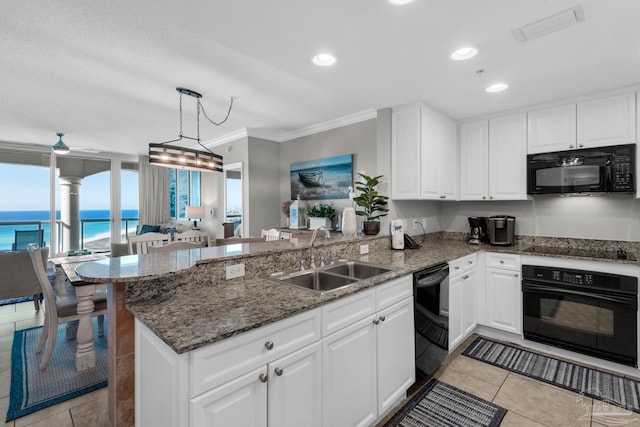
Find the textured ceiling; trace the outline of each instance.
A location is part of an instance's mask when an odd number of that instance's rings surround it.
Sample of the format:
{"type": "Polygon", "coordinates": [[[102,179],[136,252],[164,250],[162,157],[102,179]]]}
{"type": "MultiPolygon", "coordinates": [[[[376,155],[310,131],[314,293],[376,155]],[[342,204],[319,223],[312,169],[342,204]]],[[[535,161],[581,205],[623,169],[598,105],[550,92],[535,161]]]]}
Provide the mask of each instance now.
{"type": "MultiPolygon", "coordinates": [[[[216,0],[150,1],[10,0],[2,4],[0,16],[2,65],[0,69],[0,142],[50,145],[56,141],[55,131],[66,132],[66,144],[131,154],[146,153],[148,143],[173,139],[178,132],[178,97],[174,87],[183,86],[201,92],[207,113],[214,121],[224,118],[229,95],[239,98],[228,122],[219,128],[203,122],[200,129],[203,140],[212,140],[248,128],[277,133],[291,131],[366,110],[423,101],[455,119],[459,119],[622,87],[640,85],[640,0],[583,0],[586,22],[522,44],[513,37],[511,30],[576,5],[575,0],[420,0],[404,7],[394,7],[385,0],[216,0]],[[454,62],[447,57],[453,50],[469,43],[479,48],[479,54],[467,62],[454,62]],[[339,60],[335,66],[322,68],[312,65],[309,58],[321,50],[333,52],[339,60]],[[487,95],[483,89],[496,79],[510,83],[509,91],[487,95]],[[476,76],[475,69],[486,69],[482,77],[476,76]]],[[[194,100],[185,98],[185,135],[195,134],[194,100]]]]}

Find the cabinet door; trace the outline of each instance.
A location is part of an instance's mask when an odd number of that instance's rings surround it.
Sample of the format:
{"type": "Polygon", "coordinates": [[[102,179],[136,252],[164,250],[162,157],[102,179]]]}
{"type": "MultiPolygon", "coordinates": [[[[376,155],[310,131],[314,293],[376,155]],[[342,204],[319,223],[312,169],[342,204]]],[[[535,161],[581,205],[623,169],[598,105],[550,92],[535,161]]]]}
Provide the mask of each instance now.
{"type": "Polygon", "coordinates": [[[488,176],[487,172],[488,164],[488,121],[480,121],[478,122],[467,123],[460,126],[460,200],[486,200],[488,184],[488,176]]]}
{"type": "Polygon", "coordinates": [[[492,268],[488,268],[486,279],[486,316],[488,326],[517,334],[521,334],[522,314],[520,276],[518,272],[492,268]]]}
{"type": "Polygon", "coordinates": [[[229,426],[267,426],[267,383],[261,381],[260,375],[267,375],[267,366],[254,370],[210,391],[190,400],[189,417],[191,427],[229,426]]]}
{"type": "Polygon", "coordinates": [[[440,127],[439,127],[441,135],[439,171],[439,190],[441,199],[450,200],[457,200],[458,196],[458,180],[459,174],[458,172],[459,166],[457,145],[456,142],[456,127],[454,121],[445,116],[441,116],[440,127]]]}
{"type": "Polygon", "coordinates": [[[392,113],[392,127],[391,160],[392,164],[391,177],[391,199],[420,199],[420,146],[421,142],[420,113],[420,105],[413,105],[399,109],[395,109],[392,113]]]}
{"type": "Polygon", "coordinates": [[[415,350],[414,325],[413,298],[409,297],[378,313],[377,336],[378,407],[378,414],[383,414],[398,400],[415,381],[415,350]]]}
{"type": "Polygon", "coordinates": [[[320,360],[321,350],[320,341],[295,352],[283,358],[269,364],[268,397],[268,425],[282,427],[297,427],[302,426],[317,427],[321,426],[321,365],[320,360]]]}
{"type": "Polygon", "coordinates": [[[587,148],[603,146],[635,143],[636,115],[635,93],[629,93],[586,102],[578,103],[577,108],[577,139],[579,148],[587,148]]]}
{"type": "Polygon", "coordinates": [[[464,275],[459,275],[449,279],[449,314],[449,351],[453,350],[458,345],[462,342],[463,338],[462,313],[463,309],[463,289],[465,280],[463,279],[464,275]]]}
{"type": "Polygon", "coordinates": [[[527,153],[531,154],[567,150],[575,148],[577,139],[576,132],[576,104],[572,104],[528,112],[527,145],[527,153]]]}
{"type": "Polygon", "coordinates": [[[322,340],[322,425],[328,427],[337,427],[368,426],[377,418],[376,343],[376,333],[373,321],[378,317],[370,316],[327,337],[322,340]]]}
{"type": "Polygon", "coordinates": [[[522,200],[527,198],[526,183],[526,115],[523,113],[514,115],[496,118],[489,121],[489,199],[498,200],[522,200]]]}
{"type": "Polygon", "coordinates": [[[477,324],[476,319],[476,285],[475,281],[476,275],[475,270],[471,270],[463,275],[462,310],[462,317],[461,324],[462,322],[463,339],[469,336],[475,329],[477,324]]]}
{"type": "Polygon", "coordinates": [[[421,108],[421,170],[420,195],[421,199],[441,200],[446,199],[455,200],[457,196],[457,158],[455,124],[451,119],[424,105],[421,108]]]}

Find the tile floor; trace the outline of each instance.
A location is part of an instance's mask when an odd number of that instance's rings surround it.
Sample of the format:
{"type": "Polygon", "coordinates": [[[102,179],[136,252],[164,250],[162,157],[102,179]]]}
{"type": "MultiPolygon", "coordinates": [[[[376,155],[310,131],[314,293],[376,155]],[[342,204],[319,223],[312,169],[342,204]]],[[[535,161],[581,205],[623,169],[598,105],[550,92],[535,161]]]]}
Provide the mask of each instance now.
{"type": "MultiPolygon", "coordinates": [[[[586,427],[619,426],[640,427],[640,414],[622,410],[617,413],[613,408],[600,401],[514,373],[462,355],[462,351],[478,336],[473,335],[445,360],[442,366],[433,376],[440,380],[507,409],[507,413],[500,427],[562,427],[577,426],[586,427]]],[[[413,388],[409,392],[418,391],[413,388]]]]}
{"type": "Polygon", "coordinates": [[[41,410],[7,423],[4,422],[9,402],[11,363],[11,353],[14,331],[42,325],[44,315],[35,312],[33,302],[26,302],[22,303],[0,306],[0,426],[21,427],[27,426],[32,427],[99,427],[108,425],[107,410],[107,387],[41,410]]]}

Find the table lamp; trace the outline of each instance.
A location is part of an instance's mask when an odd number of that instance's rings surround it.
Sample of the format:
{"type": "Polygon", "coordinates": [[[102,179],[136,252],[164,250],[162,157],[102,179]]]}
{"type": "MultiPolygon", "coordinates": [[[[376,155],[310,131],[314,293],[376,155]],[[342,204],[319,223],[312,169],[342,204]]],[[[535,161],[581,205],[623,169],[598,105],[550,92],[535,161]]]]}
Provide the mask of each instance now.
{"type": "Polygon", "coordinates": [[[192,219],[194,223],[194,229],[198,229],[197,224],[197,219],[200,219],[204,217],[205,213],[204,207],[202,206],[187,206],[185,211],[185,215],[188,219],[192,219]]]}

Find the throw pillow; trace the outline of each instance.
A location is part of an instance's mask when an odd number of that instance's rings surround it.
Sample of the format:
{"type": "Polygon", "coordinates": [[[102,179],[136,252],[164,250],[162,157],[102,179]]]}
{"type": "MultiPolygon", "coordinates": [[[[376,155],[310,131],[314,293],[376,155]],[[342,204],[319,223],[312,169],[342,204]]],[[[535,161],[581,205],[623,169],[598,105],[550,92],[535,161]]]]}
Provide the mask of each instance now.
{"type": "Polygon", "coordinates": [[[137,234],[142,234],[150,232],[159,232],[160,230],[160,226],[158,225],[153,225],[143,224],[141,228],[140,227],[140,232],[137,234]]]}

